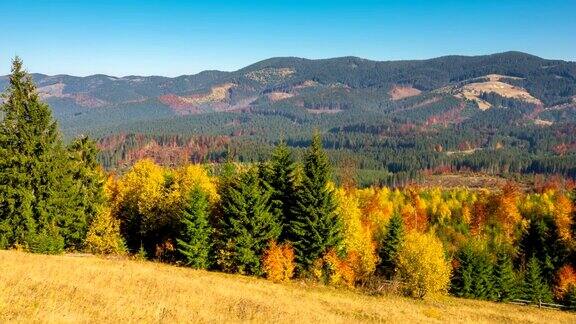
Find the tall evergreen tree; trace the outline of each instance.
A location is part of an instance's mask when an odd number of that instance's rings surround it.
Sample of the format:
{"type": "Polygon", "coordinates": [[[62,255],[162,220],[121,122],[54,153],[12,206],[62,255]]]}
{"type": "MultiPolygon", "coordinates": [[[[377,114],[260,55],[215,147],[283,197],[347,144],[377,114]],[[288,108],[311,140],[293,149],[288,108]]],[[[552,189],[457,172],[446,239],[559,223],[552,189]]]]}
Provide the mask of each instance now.
{"type": "Polygon", "coordinates": [[[65,248],[81,248],[88,229],[89,223],[96,213],[102,200],[96,199],[103,185],[93,173],[96,167],[95,151],[87,150],[88,143],[75,144],[69,149],[63,145],[57,125],[52,116],[49,106],[40,101],[36,88],[30,76],[23,70],[22,61],[16,57],[13,64],[8,86],[1,109],[5,117],[0,124],[0,247],[19,245],[36,252],[56,253],[65,248]]]}
{"type": "Polygon", "coordinates": [[[198,186],[192,189],[187,200],[187,204],[182,212],[182,230],[177,240],[178,250],[183,257],[186,265],[199,269],[206,269],[209,265],[209,254],[211,247],[211,242],[210,237],[212,233],[212,228],[209,223],[209,204],[208,197],[198,186]]]}
{"type": "Polygon", "coordinates": [[[535,256],[532,256],[528,262],[526,271],[524,279],[524,285],[523,287],[525,298],[534,302],[552,302],[552,294],[548,285],[542,277],[542,274],[540,264],[538,260],[535,256]]]}
{"type": "Polygon", "coordinates": [[[288,237],[288,228],[290,223],[294,218],[292,214],[292,210],[295,198],[296,189],[295,168],[295,162],[290,150],[284,141],[281,141],[279,145],[275,148],[270,161],[260,167],[262,178],[271,188],[272,192],[271,196],[272,212],[277,215],[282,226],[282,231],[279,240],[284,242],[288,237]]]}
{"type": "Polygon", "coordinates": [[[497,257],[497,260],[494,272],[495,280],[495,290],[499,301],[509,301],[518,297],[518,282],[513,267],[512,261],[508,253],[500,252],[497,257]]]}
{"type": "Polygon", "coordinates": [[[9,84],[1,110],[4,114],[0,129],[0,241],[5,245],[23,245],[38,251],[45,249],[55,252],[63,248],[63,240],[57,228],[62,204],[58,199],[61,180],[57,175],[63,166],[59,163],[64,154],[56,123],[52,118],[49,107],[41,102],[31,78],[23,69],[21,60],[17,57],[13,62],[9,84]]]}
{"type": "Polygon", "coordinates": [[[269,242],[278,238],[281,228],[277,218],[270,211],[270,192],[261,182],[255,169],[251,169],[241,175],[237,176],[222,189],[220,205],[221,213],[218,223],[216,236],[217,262],[224,271],[262,275],[261,258],[269,242]]]}
{"type": "Polygon", "coordinates": [[[474,288],[474,257],[475,259],[474,252],[471,245],[467,244],[456,254],[456,259],[458,266],[453,273],[451,287],[452,293],[460,297],[471,298],[475,297],[474,288]]]}
{"type": "Polygon", "coordinates": [[[393,278],[396,268],[396,258],[404,237],[404,230],[403,219],[399,213],[395,213],[391,218],[387,227],[386,233],[381,241],[379,252],[380,261],[377,267],[378,272],[388,278],[393,278]]]}
{"type": "Polygon", "coordinates": [[[557,227],[552,217],[545,215],[532,215],[527,230],[522,238],[521,243],[522,252],[526,258],[533,256],[539,261],[540,268],[542,276],[548,284],[552,283],[554,278],[555,269],[559,268],[565,261],[568,255],[568,251],[563,244],[559,244],[560,240],[557,227]]]}
{"type": "Polygon", "coordinates": [[[70,165],[61,178],[72,177],[69,181],[72,184],[61,191],[64,195],[64,199],[71,200],[72,206],[67,210],[75,214],[62,219],[60,226],[62,234],[66,241],[67,246],[72,247],[77,249],[81,248],[88,231],[90,223],[94,220],[101,210],[105,200],[103,187],[104,185],[104,175],[97,160],[98,149],[93,141],[86,137],[81,137],[72,142],[68,148],[68,154],[67,161],[61,162],[70,165]]]}
{"type": "Polygon", "coordinates": [[[490,300],[496,298],[494,286],[494,276],[493,265],[490,256],[484,247],[469,243],[459,251],[456,258],[458,265],[452,279],[452,291],[458,296],[469,298],[489,299],[490,300]]]}
{"type": "Polygon", "coordinates": [[[301,183],[298,188],[292,211],[294,217],[289,226],[288,233],[289,240],[292,241],[296,254],[296,258],[300,272],[309,270],[310,266],[328,250],[339,246],[342,240],[342,225],[336,213],[336,204],[333,190],[329,188],[328,184],[330,177],[330,166],[327,155],[322,148],[322,141],[320,136],[317,132],[313,137],[312,142],[305,155],[301,183]]]}

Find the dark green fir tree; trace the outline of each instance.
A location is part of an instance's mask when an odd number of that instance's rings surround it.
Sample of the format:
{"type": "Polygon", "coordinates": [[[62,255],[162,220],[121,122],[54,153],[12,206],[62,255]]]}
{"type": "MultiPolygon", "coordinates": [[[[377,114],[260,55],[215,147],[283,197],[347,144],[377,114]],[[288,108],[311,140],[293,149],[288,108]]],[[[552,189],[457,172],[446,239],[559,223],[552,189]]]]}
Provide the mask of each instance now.
{"type": "Polygon", "coordinates": [[[58,213],[62,205],[59,201],[61,179],[57,176],[64,166],[60,163],[64,152],[56,124],[47,105],[41,102],[31,77],[23,70],[22,61],[18,57],[13,61],[12,72],[9,78],[9,85],[4,97],[5,102],[1,107],[4,117],[0,125],[0,241],[5,246],[20,245],[37,252],[57,253],[64,248],[64,242],[57,225],[62,216],[58,213]]]}
{"type": "Polygon", "coordinates": [[[98,198],[101,194],[102,184],[101,179],[96,174],[95,146],[90,148],[88,142],[74,143],[69,149],[63,145],[57,125],[52,116],[49,106],[41,101],[31,77],[23,70],[22,61],[17,57],[13,62],[12,71],[1,109],[4,117],[0,124],[0,243],[1,247],[21,246],[34,252],[55,253],[61,252],[64,248],[75,249],[81,248],[88,230],[89,224],[102,200],[98,198]]]}
{"type": "Polygon", "coordinates": [[[272,192],[271,195],[272,212],[277,215],[281,224],[283,229],[279,239],[281,241],[288,239],[288,230],[290,222],[294,219],[292,212],[296,195],[295,161],[290,150],[284,141],[281,141],[279,145],[274,150],[270,162],[260,165],[260,173],[263,180],[269,185],[272,192]]]}
{"type": "Polygon", "coordinates": [[[199,187],[195,187],[191,191],[187,200],[187,204],[182,212],[181,224],[182,228],[179,236],[177,239],[177,244],[178,250],[182,257],[185,265],[198,269],[205,269],[209,267],[209,255],[211,248],[211,235],[213,230],[209,223],[209,203],[207,194],[202,191],[199,187]]]}
{"type": "Polygon", "coordinates": [[[313,263],[331,248],[339,249],[342,239],[342,225],[336,213],[336,204],[333,190],[329,188],[328,183],[330,179],[330,164],[327,156],[322,147],[322,141],[320,136],[317,132],[313,137],[312,142],[304,157],[303,169],[301,183],[298,188],[292,211],[293,219],[289,224],[288,237],[294,246],[299,273],[307,271],[313,263]]]}
{"type": "Polygon", "coordinates": [[[400,214],[395,213],[391,218],[387,227],[386,232],[381,241],[379,252],[380,261],[377,267],[378,273],[390,279],[394,276],[396,267],[396,257],[404,238],[404,229],[403,220],[400,214]]]}
{"type": "Polygon", "coordinates": [[[540,302],[552,302],[552,295],[549,287],[545,281],[542,277],[541,267],[538,260],[534,255],[529,260],[524,278],[523,292],[526,299],[530,300],[537,303],[540,302]]]}
{"type": "Polygon", "coordinates": [[[452,290],[455,295],[468,298],[486,299],[491,300],[496,299],[496,292],[494,286],[494,267],[490,255],[486,249],[478,243],[474,243],[470,242],[463,247],[458,253],[456,257],[458,265],[453,275],[452,282],[452,290]]]}
{"type": "Polygon", "coordinates": [[[504,302],[512,300],[518,298],[519,294],[518,281],[516,274],[514,270],[512,261],[508,253],[504,252],[500,252],[497,256],[497,259],[494,271],[495,282],[494,286],[496,294],[498,300],[504,302]]]}
{"type": "Polygon", "coordinates": [[[258,275],[262,274],[261,263],[262,256],[270,241],[277,240],[281,230],[278,220],[274,214],[270,212],[270,192],[261,182],[257,170],[251,169],[236,177],[221,189],[220,212],[216,233],[217,262],[220,267],[224,271],[258,275]]]}

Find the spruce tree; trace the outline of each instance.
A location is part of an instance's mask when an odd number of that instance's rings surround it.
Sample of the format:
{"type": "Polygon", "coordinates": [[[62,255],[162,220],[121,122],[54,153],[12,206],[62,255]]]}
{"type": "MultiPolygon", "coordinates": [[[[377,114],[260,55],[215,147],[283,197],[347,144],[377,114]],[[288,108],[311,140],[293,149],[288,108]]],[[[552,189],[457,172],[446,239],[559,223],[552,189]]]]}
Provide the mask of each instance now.
{"type": "Polygon", "coordinates": [[[260,166],[260,170],[262,178],[270,187],[272,191],[271,198],[272,212],[277,215],[282,226],[282,231],[279,240],[284,242],[289,236],[288,232],[289,224],[293,219],[292,210],[295,197],[296,188],[295,171],[295,162],[290,150],[283,140],[275,149],[269,162],[260,166]]]}
{"type": "Polygon", "coordinates": [[[40,101],[36,88],[30,76],[23,69],[21,60],[17,57],[13,62],[12,71],[1,109],[4,117],[0,124],[0,247],[22,246],[34,252],[59,253],[63,248],[80,249],[84,242],[90,222],[103,201],[97,197],[101,195],[102,182],[95,173],[96,167],[95,147],[88,149],[89,144],[85,140],[81,145],[73,144],[69,149],[63,145],[57,125],[52,116],[49,106],[40,101]]]}
{"type": "Polygon", "coordinates": [[[552,283],[554,279],[555,269],[559,268],[565,261],[569,255],[569,251],[564,244],[559,244],[561,240],[558,233],[558,229],[553,218],[547,215],[532,215],[527,230],[522,238],[521,243],[522,252],[526,258],[533,256],[537,258],[539,262],[541,273],[543,278],[548,284],[552,283]]]}
{"type": "Polygon", "coordinates": [[[250,170],[236,177],[221,189],[220,216],[218,223],[216,236],[217,262],[223,271],[262,275],[261,258],[270,241],[277,240],[281,230],[278,220],[270,211],[270,192],[261,182],[255,169],[250,170]]]}
{"type": "Polygon", "coordinates": [[[494,287],[494,269],[492,261],[489,254],[483,250],[476,256],[475,265],[474,283],[473,288],[475,297],[481,299],[492,300],[496,300],[496,295],[494,287]]]}
{"type": "Polygon", "coordinates": [[[87,137],[82,137],[73,141],[67,149],[68,153],[67,161],[61,161],[69,166],[61,178],[72,177],[67,181],[71,184],[61,190],[63,198],[71,203],[67,211],[75,214],[61,219],[61,224],[59,224],[62,234],[66,241],[66,246],[78,249],[81,247],[90,225],[98,215],[105,201],[103,188],[104,184],[104,175],[98,163],[97,158],[98,150],[95,143],[87,137]]]}
{"type": "Polygon", "coordinates": [[[500,252],[502,253],[498,253],[497,260],[494,273],[495,277],[495,290],[499,301],[509,301],[518,297],[518,291],[516,275],[514,271],[512,261],[508,254],[504,252],[500,252]]]}
{"type": "Polygon", "coordinates": [[[379,273],[387,278],[393,278],[396,268],[396,258],[404,237],[404,229],[403,220],[400,214],[396,213],[391,217],[386,232],[381,242],[379,252],[380,261],[377,267],[379,273]]]}
{"type": "Polygon", "coordinates": [[[31,78],[23,69],[21,60],[17,57],[13,62],[7,93],[4,95],[5,103],[0,107],[5,116],[0,125],[0,241],[5,245],[22,245],[36,252],[46,251],[53,253],[62,250],[64,246],[63,239],[59,232],[58,223],[67,213],[62,214],[63,208],[68,205],[61,195],[62,184],[67,184],[58,174],[67,169],[61,162],[65,155],[55,122],[47,105],[41,102],[31,78]]]}
{"type": "Polygon", "coordinates": [[[209,223],[209,204],[208,197],[198,186],[191,190],[181,217],[182,229],[177,241],[178,250],[182,256],[185,264],[193,268],[202,269],[208,268],[209,264],[209,254],[211,247],[211,242],[210,237],[212,233],[212,228],[209,223]]]}
{"type": "Polygon", "coordinates": [[[524,279],[524,285],[523,287],[525,298],[534,302],[552,302],[552,295],[549,287],[545,281],[542,276],[541,268],[538,259],[533,255],[528,262],[526,271],[524,279]]]}
{"type": "Polygon", "coordinates": [[[456,259],[458,266],[453,273],[451,287],[452,293],[460,297],[471,298],[475,298],[474,285],[475,276],[474,269],[474,258],[475,258],[473,249],[471,245],[467,244],[456,254],[456,259]]]}
{"type": "Polygon", "coordinates": [[[313,137],[312,142],[305,155],[301,183],[298,187],[292,211],[293,219],[290,223],[287,236],[294,246],[299,272],[307,271],[313,263],[331,248],[338,248],[342,240],[342,225],[336,213],[336,204],[333,190],[329,188],[328,183],[330,179],[330,166],[327,155],[322,148],[321,136],[317,132],[313,137]]]}
{"type": "Polygon", "coordinates": [[[459,251],[456,258],[458,262],[458,266],[454,273],[452,280],[452,292],[458,296],[469,298],[475,298],[492,300],[496,298],[494,286],[494,276],[493,265],[489,253],[482,247],[470,242],[459,251]]]}

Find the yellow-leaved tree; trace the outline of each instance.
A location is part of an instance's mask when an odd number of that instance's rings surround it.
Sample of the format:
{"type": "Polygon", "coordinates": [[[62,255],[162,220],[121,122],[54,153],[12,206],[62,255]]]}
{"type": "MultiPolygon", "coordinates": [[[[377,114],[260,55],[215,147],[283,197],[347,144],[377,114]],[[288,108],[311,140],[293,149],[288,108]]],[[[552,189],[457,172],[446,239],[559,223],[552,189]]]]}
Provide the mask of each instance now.
{"type": "Polygon", "coordinates": [[[557,227],[560,239],[564,241],[567,245],[571,245],[573,239],[572,234],[572,230],[573,222],[572,218],[573,208],[572,204],[570,200],[566,195],[558,192],[555,196],[555,206],[553,215],[554,217],[554,221],[557,227]]]}
{"type": "Polygon", "coordinates": [[[96,254],[123,254],[127,251],[122,237],[120,233],[120,222],[112,214],[110,208],[105,208],[104,210],[97,214],[90,227],[85,242],[86,248],[88,252],[96,254]]]}
{"type": "Polygon", "coordinates": [[[422,298],[446,294],[450,283],[451,267],[449,263],[445,258],[442,243],[433,233],[422,233],[415,231],[411,231],[406,235],[405,240],[398,254],[397,266],[400,277],[404,284],[405,292],[409,295],[418,298],[422,298]]]}
{"type": "Polygon", "coordinates": [[[347,252],[350,265],[354,270],[357,280],[363,280],[368,278],[375,270],[377,261],[376,248],[369,223],[363,220],[362,210],[360,209],[359,200],[354,189],[347,190],[343,188],[340,188],[335,191],[338,202],[337,212],[344,225],[344,243],[347,252]]]}

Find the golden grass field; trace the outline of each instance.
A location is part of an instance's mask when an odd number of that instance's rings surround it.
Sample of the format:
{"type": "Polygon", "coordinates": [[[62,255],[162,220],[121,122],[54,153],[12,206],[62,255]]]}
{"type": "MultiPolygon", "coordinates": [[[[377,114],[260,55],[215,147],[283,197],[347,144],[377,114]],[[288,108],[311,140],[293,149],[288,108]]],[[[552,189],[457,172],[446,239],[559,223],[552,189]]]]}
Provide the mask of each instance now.
{"type": "Polygon", "coordinates": [[[491,322],[576,323],[576,314],[558,311],[445,297],[435,301],[425,301],[393,296],[367,296],[358,292],[297,282],[286,284],[275,284],[262,279],[187,269],[158,263],[126,260],[116,260],[93,257],[35,255],[13,251],[0,251],[0,322],[28,322],[32,321],[63,322],[280,322],[304,323],[315,322],[327,323],[358,322],[472,322],[476,323],[491,322]]]}

